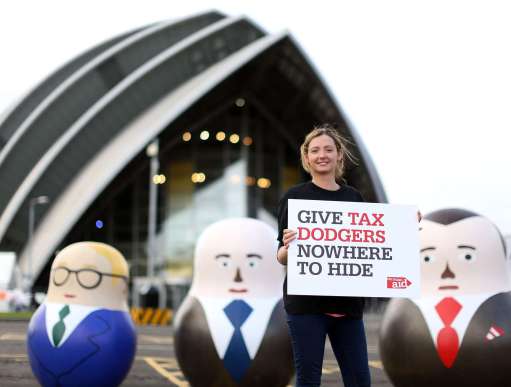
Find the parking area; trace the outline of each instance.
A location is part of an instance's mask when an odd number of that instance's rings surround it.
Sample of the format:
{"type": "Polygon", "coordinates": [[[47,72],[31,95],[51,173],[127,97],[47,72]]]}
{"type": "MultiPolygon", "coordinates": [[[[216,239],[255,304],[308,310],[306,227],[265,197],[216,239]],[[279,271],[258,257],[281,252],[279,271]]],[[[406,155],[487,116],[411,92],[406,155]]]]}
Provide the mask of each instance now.
{"type": "MultiPolygon", "coordinates": [[[[189,386],[179,368],[174,352],[172,328],[157,326],[138,326],[138,343],[136,359],[128,376],[121,386],[128,387],[153,386],[189,386]]],[[[37,383],[31,372],[26,350],[26,339],[27,321],[0,321],[0,378],[2,387],[34,387],[37,383]]],[[[377,333],[380,319],[378,315],[368,314],[365,319],[367,334],[370,366],[373,386],[390,387],[391,385],[382,368],[378,353],[377,342],[377,333]]],[[[322,386],[341,386],[339,370],[330,347],[327,345],[323,370],[322,386]]]]}

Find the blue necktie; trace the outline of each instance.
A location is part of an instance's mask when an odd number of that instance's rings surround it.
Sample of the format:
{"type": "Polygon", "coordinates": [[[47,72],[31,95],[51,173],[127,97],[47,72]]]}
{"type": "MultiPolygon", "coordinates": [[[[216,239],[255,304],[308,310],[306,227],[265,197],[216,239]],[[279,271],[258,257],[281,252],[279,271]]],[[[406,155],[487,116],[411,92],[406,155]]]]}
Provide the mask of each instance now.
{"type": "Polygon", "coordinates": [[[249,367],[251,362],[251,360],[240,329],[253,310],[244,300],[234,300],[224,308],[224,311],[234,328],[234,332],[228,346],[227,350],[223,359],[224,365],[228,372],[235,381],[239,383],[249,367]]]}

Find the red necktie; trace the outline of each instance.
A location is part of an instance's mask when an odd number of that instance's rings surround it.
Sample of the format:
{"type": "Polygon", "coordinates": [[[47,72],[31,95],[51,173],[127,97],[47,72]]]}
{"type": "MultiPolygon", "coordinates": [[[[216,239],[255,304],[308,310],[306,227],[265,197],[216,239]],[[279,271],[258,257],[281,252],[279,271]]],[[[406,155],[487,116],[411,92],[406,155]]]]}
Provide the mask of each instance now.
{"type": "Polygon", "coordinates": [[[459,347],[459,340],[456,331],[450,326],[462,307],[453,297],[446,297],[435,306],[436,310],[445,326],[439,331],[437,338],[437,351],[442,362],[446,368],[451,368],[456,358],[459,347]]]}

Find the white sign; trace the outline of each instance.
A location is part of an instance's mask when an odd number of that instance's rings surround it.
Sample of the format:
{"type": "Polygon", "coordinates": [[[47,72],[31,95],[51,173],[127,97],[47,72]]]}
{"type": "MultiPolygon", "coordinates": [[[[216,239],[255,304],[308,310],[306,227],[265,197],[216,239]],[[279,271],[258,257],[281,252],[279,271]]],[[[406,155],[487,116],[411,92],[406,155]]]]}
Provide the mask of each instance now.
{"type": "Polygon", "coordinates": [[[420,283],[419,228],[416,206],[355,202],[305,200],[290,199],[288,203],[288,228],[297,231],[297,239],[290,244],[288,252],[288,294],[301,295],[384,297],[404,297],[412,298],[420,296],[420,283]]]}

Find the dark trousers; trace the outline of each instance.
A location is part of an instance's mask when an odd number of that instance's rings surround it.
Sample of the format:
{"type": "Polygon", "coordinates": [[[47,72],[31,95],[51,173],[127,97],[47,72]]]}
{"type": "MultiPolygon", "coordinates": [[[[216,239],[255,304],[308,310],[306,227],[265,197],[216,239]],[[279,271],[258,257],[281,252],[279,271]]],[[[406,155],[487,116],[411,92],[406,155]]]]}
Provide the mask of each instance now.
{"type": "Polygon", "coordinates": [[[337,318],[322,314],[288,314],[287,319],[292,343],[295,367],[297,374],[296,387],[315,386],[320,386],[326,334],[328,335],[333,350],[341,370],[342,377],[345,387],[370,387],[370,375],[368,363],[367,347],[363,321],[359,319],[350,319],[343,317],[337,318]]]}

